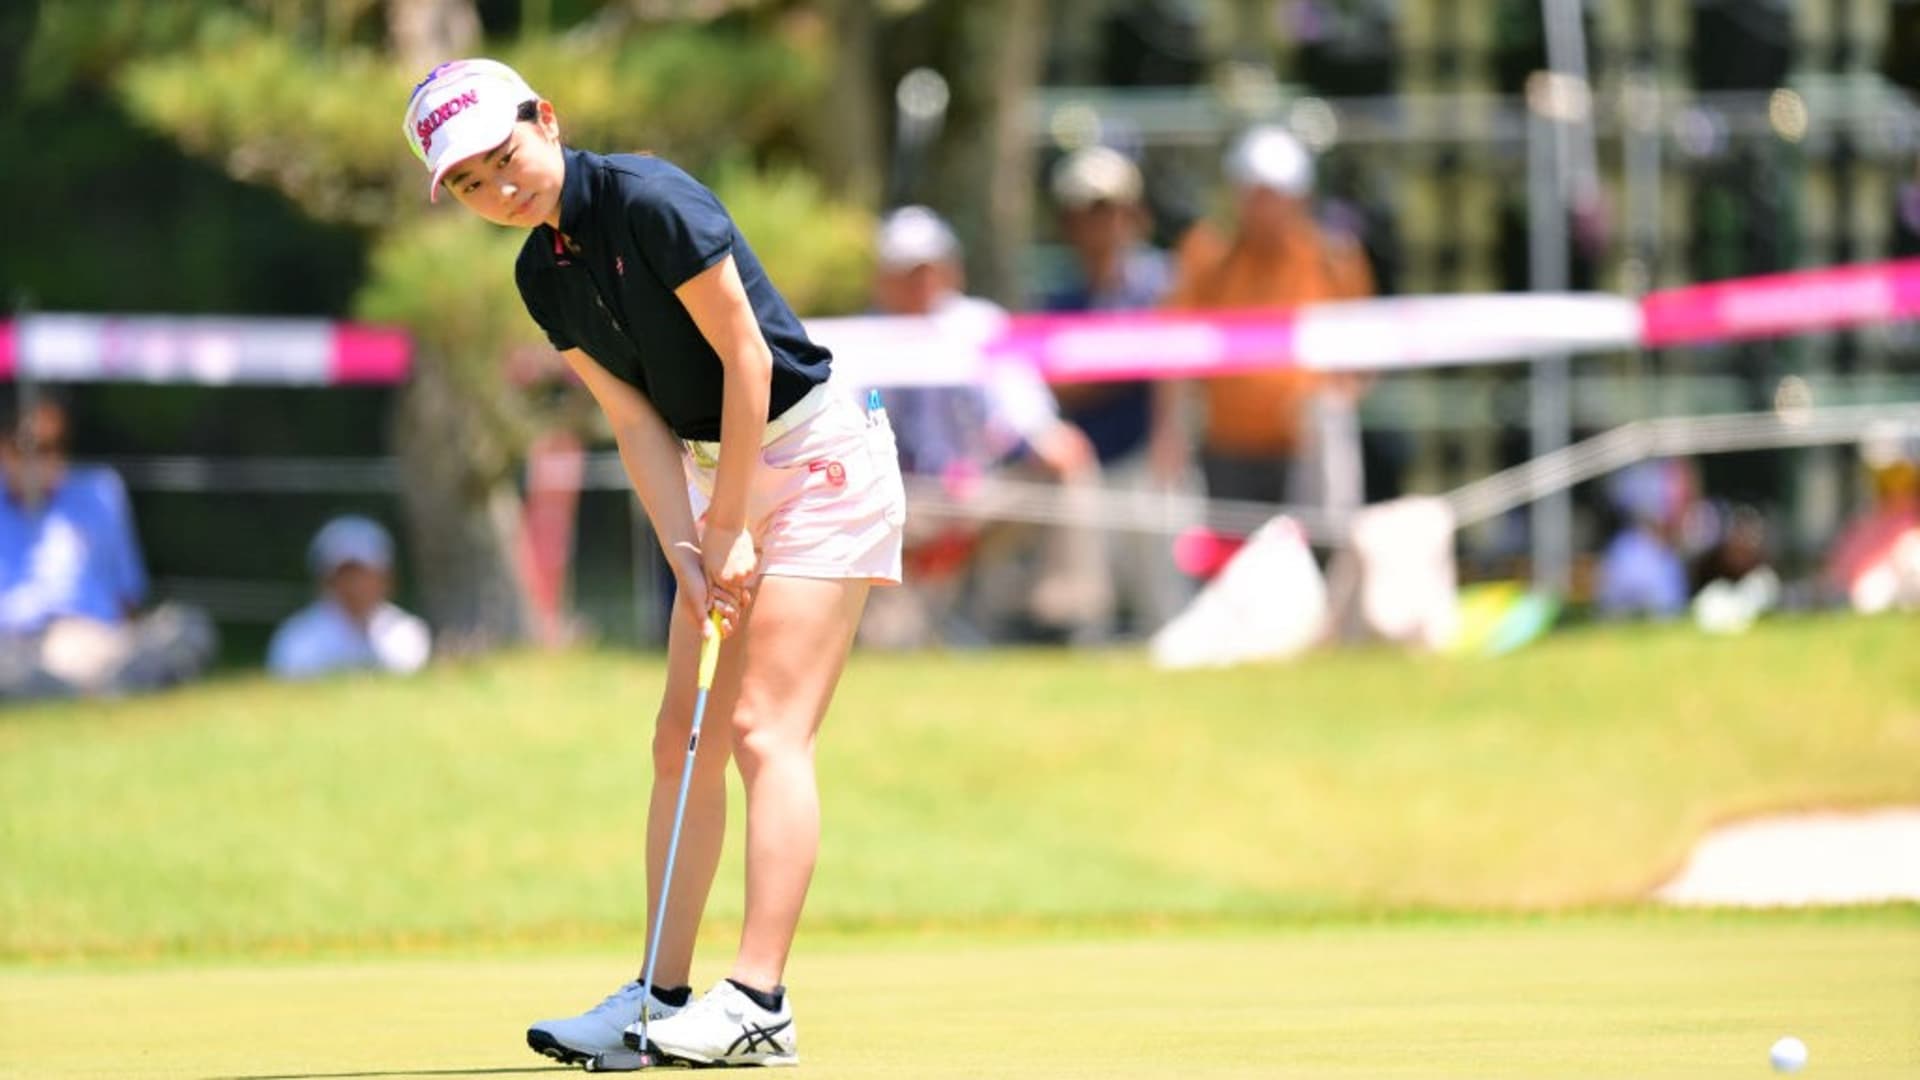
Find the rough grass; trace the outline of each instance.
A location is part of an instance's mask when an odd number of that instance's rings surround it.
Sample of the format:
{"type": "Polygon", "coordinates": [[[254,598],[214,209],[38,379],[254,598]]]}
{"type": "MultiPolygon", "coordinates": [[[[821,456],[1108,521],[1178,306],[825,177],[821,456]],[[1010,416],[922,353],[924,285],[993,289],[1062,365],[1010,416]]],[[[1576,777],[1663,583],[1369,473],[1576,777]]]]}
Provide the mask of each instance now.
{"type": "MultiPolygon", "coordinates": [[[[1261,924],[1374,913],[1546,911],[1631,904],[1677,865],[1713,822],[1767,809],[1920,802],[1920,624],[1911,619],[1774,621],[1741,638],[1706,638],[1685,627],[1565,633],[1502,661],[1456,661],[1366,652],[1290,665],[1168,676],[1133,654],[1000,653],[855,659],[821,744],[828,835],[807,914],[812,931],[1261,924]]],[[[637,939],[642,909],[639,834],[650,720],[664,672],[654,657],[583,653],[444,667],[411,681],[347,680],[292,687],[239,679],[135,701],[38,707],[0,716],[0,960],[233,955],[637,939]]],[[[714,932],[738,916],[737,836],[714,894],[714,932]]]]}

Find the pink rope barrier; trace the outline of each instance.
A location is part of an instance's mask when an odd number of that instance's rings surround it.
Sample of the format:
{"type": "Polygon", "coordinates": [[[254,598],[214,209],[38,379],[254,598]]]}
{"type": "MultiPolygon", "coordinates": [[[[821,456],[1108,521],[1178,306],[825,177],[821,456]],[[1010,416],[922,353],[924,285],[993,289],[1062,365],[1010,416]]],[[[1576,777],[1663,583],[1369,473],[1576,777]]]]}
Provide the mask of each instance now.
{"type": "Polygon", "coordinates": [[[1920,316],[1920,258],[1765,275],[1660,291],[1648,295],[1642,302],[1643,328],[1641,343],[1653,348],[1721,341],[1750,340],[1883,323],[1920,316]]]}

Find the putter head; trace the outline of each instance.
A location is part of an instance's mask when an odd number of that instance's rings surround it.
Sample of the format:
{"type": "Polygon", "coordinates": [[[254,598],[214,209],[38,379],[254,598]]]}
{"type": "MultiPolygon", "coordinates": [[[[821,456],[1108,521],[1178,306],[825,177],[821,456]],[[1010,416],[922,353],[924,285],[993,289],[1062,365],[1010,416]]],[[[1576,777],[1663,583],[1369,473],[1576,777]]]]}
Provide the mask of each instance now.
{"type": "Polygon", "coordinates": [[[601,1052],[588,1059],[584,1064],[585,1072],[627,1072],[644,1070],[659,1065],[660,1061],[651,1053],[627,1049],[601,1052]]]}

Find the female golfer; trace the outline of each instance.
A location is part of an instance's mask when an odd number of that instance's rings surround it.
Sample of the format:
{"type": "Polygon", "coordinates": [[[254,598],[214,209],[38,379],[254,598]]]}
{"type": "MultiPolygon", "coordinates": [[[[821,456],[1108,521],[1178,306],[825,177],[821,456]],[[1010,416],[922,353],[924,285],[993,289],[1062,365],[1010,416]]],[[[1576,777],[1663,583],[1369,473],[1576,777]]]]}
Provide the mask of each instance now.
{"type": "Polygon", "coordinates": [[[413,90],[404,121],[407,138],[430,172],[430,198],[443,190],[486,221],[530,230],[515,269],[526,309],[590,390],[611,424],[626,472],[652,523],[679,587],[669,634],[667,687],[655,723],[647,844],[648,905],[656,904],[689,734],[699,647],[713,610],[726,638],[706,720],[714,735],[699,746],[672,891],[660,939],[651,999],[632,981],[580,1016],[534,1024],[527,1034],[531,1048],[568,1063],[617,1050],[646,1007],[655,1050],[693,1064],[796,1064],[796,1034],[782,976],[816,859],[820,823],[812,744],[847,658],[870,585],[899,583],[904,502],[892,435],[883,411],[864,409],[830,380],[830,354],[810,339],[715,195],[681,169],[650,155],[600,155],[563,146],[554,109],[509,68],[491,60],[462,60],[438,66],[413,90]],[[725,812],[724,768],[730,756],[743,778],[747,809],[745,923],[731,971],[703,997],[690,1001],[690,970],[695,934],[719,859],[725,812]]]}

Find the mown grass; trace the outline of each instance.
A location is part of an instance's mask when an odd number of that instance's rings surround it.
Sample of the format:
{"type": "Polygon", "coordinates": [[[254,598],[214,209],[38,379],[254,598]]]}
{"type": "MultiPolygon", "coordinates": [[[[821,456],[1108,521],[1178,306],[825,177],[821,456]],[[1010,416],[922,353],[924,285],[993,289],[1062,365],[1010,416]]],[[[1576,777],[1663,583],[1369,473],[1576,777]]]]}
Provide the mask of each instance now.
{"type": "MultiPolygon", "coordinates": [[[[1811,1047],[1809,1075],[1884,1080],[1920,1074],[1920,920],[1885,908],[1848,917],[1673,915],[1546,916],[1418,925],[1336,925],[1049,940],[967,934],[818,936],[803,942],[790,971],[806,1080],[1137,1078],[1653,1078],[1764,1077],[1770,1043],[1791,1032],[1811,1047]]],[[[560,1073],[526,1050],[522,1032],[532,1019],[582,1009],[629,972],[628,957],[537,954],[91,969],[0,969],[0,1076],[390,1077],[560,1073]]],[[[696,976],[717,979],[726,950],[704,954],[696,976]]]]}
{"type": "MultiPolygon", "coordinates": [[[[1327,656],[1292,665],[1166,675],[1132,653],[856,657],[820,746],[828,832],[807,915],[812,930],[1244,924],[1413,912],[1533,912],[1631,904],[1677,865],[1713,822],[1763,810],[1920,801],[1920,624],[1911,619],[1774,621],[1741,638],[1706,638],[1685,627],[1570,632],[1502,661],[1455,661],[1378,652],[1327,656]]],[[[576,653],[442,667],[412,681],[346,680],[292,687],[241,678],[135,701],[35,707],[0,717],[0,960],[56,960],[637,940],[642,911],[639,836],[650,722],[664,671],[656,657],[576,653]]],[[[716,928],[738,916],[737,836],[713,897],[716,928]]]]}

